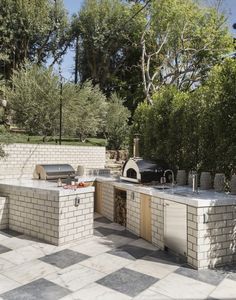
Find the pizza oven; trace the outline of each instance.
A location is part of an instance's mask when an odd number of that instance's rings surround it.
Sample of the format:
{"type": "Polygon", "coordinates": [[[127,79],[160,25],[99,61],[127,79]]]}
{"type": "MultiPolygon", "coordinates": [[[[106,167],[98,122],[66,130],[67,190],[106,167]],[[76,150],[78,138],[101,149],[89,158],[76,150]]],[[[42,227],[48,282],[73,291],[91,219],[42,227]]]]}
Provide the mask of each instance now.
{"type": "Polygon", "coordinates": [[[163,161],[160,160],[156,161],[146,160],[140,157],[139,156],[139,139],[137,134],[134,139],[134,147],[133,154],[134,152],[134,157],[126,161],[123,167],[121,179],[126,181],[138,183],[148,183],[153,181],[158,182],[160,182],[160,180],[163,175],[165,170],[168,169],[168,165],[163,161]]]}

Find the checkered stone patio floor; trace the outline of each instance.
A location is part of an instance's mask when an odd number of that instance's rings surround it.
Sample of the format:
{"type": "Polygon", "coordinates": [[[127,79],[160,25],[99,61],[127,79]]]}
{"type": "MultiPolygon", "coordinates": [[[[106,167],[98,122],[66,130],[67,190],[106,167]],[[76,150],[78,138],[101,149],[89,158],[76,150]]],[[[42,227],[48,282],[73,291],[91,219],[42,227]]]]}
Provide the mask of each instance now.
{"type": "Polygon", "coordinates": [[[105,300],[118,299],[122,300],[135,299],[139,300],[192,299],[232,300],[236,298],[236,267],[232,266],[227,269],[195,271],[174,256],[163,252],[149,243],[139,238],[120,226],[111,222],[105,218],[96,214],[95,219],[95,233],[93,237],[64,246],[53,246],[9,230],[0,231],[0,300],[95,300],[100,299],[105,300]]]}

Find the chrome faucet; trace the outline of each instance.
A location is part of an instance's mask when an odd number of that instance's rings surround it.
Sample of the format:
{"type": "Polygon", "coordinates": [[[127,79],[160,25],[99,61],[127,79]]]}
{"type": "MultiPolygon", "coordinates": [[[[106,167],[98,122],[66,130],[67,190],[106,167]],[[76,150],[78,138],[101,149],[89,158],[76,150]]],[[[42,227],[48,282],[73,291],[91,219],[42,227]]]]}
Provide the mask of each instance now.
{"type": "Polygon", "coordinates": [[[193,174],[192,177],[192,189],[193,193],[198,193],[198,179],[197,174],[193,174]]]}
{"type": "Polygon", "coordinates": [[[171,177],[172,180],[172,186],[173,188],[175,184],[174,179],[174,174],[173,170],[169,169],[165,170],[163,176],[164,178],[167,172],[171,172],[172,176],[171,174],[172,178],[171,177]]]}

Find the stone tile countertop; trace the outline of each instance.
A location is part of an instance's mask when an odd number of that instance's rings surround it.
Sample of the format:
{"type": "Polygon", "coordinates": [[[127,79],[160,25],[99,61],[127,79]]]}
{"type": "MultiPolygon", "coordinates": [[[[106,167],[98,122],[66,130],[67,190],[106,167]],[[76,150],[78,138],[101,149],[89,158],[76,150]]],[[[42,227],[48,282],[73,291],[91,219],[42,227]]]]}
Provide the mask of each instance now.
{"type": "Polygon", "coordinates": [[[77,188],[76,190],[72,189],[66,189],[62,187],[57,187],[57,183],[55,182],[44,181],[44,180],[27,179],[23,178],[25,179],[6,179],[0,180],[0,193],[1,191],[1,187],[4,188],[8,187],[21,188],[27,188],[35,190],[41,192],[45,191],[48,192],[48,191],[58,193],[59,195],[60,196],[64,196],[76,194],[81,194],[85,193],[94,192],[95,190],[96,189],[92,186],[77,188]]]}
{"type": "Polygon", "coordinates": [[[149,195],[163,199],[169,200],[189,205],[197,207],[219,206],[230,205],[236,205],[236,195],[227,194],[222,192],[223,193],[216,192],[213,190],[200,190],[196,193],[192,192],[192,189],[188,186],[177,186],[177,185],[172,188],[171,186],[164,186],[164,189],[161,185],[153,186],[147,186],[140,184],[131,183],[112,178],[98,177],[95,179],[99,182],[108,182],[110,181],[113,186],[117,188],[120,188],[149,195]]]}
{"type": "MultiPolygon", "coordinates": [[[[115,187],[149,195],[163,199],[169,200],[193,206],[198,207],[218,206],[229,205],[236,205],[236,195],[229,194],[216,192],[213,190],[201,190],[197,193],[193,193],[190,187],[186,186],[174,186],[174,188],[167,185],[165,190],[160,186],[149,186],[121,181],[117,178],[109,176],[83,176],[77,178],[78,182],[89,182],[94,181],[106,183],[109,183],[115,187]]],[[[59,193],[59,196],[64,196],[83,193],[94,192],[95,188],[92,186],[82,188],[78,188],[75,190],[69,189],[59,188],[55,182],[51,182],[47,181],[30,179],[4,179],[0,181],[0,192],[1,190],[1,186],[7,186],[27,188],[54,192],[59,193]]]]}

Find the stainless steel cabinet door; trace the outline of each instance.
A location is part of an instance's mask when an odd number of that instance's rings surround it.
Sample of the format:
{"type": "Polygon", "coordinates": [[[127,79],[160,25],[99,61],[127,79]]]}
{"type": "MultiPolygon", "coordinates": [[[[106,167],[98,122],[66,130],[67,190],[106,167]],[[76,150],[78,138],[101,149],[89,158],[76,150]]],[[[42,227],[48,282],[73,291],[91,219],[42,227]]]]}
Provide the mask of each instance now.
{"type": "Polygon", "coordinates": [[[179,254],[186,256],[187,252],[187,206],[183,204],[178,203],[166,200],[164,202],[164,241],[165,245],[171,250],[179,254]]]}

